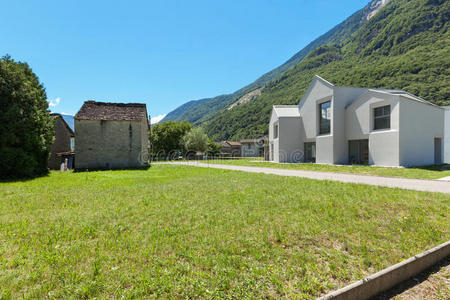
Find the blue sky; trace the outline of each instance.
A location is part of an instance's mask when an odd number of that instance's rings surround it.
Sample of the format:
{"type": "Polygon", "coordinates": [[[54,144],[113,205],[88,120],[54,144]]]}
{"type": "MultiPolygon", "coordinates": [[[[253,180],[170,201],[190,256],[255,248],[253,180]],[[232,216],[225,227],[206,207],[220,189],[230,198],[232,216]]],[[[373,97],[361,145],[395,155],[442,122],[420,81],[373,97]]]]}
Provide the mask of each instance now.
{"type": "Polygon", "coordinates": [[[75,114],[85,100],[128,102],[142,102],[147,104],[149,113],[153,116],[167,113],[187,101],[231,93],[256,79],[264,73],[280,65],[315,38],[327,31],[367,4],[370,0],[278,0],[202,1],[198,0],[182,1],[163,0],[159,1],[0,1],[2,9],[0,43],[0,55],[9,54],[15,59],[28,62],[45,86],[52,111],[75,114]]]}

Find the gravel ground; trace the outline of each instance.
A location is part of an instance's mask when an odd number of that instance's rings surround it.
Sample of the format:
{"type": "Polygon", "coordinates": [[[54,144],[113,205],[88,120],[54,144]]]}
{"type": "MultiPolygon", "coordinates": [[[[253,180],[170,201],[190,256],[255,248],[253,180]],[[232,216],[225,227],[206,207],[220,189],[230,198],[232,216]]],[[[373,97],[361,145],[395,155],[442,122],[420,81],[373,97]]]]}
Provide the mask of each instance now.
{"type": "Polygon", "coordinates": [[[388,291],[372,299],[374,300],[380,300],[393,299],[397,300],[412,299],[450,299],[450,257],[448,257],[438,264],[411,279],[388,291]]]}

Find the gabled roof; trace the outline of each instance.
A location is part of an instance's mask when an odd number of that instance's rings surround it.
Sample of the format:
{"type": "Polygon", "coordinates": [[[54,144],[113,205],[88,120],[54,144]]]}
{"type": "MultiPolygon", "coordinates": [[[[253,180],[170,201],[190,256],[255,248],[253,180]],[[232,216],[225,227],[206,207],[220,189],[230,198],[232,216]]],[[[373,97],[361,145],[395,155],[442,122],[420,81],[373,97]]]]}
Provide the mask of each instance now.
{"type": "Polygon", "coordinates": [[[224,147],[240,146],[241,146],[241,143],[240,142],[228,141],[222,141],[218,143],[220,145],[224,147]]]}
{"type": "Polygon", "coordinates": [[[71,127],[67,123],[61,114],[57,113],[51,113],[51,116],[55,119],[60,118],[66,128],[70,133],[73,137],[74,136],[74,132],[71,127]]]}
{"type": "Polygon", "coordinates": [[[314,82],[314,79],[317,79],[324,83],[330,87],[334,87],[334,84],[331,83],[318,75],[315,75],[313,80],[314,82]]]}
{"type": "Polygon", "coordinates": [[[280,117],[298,117],[300,116],[299,111],[299,109],[297,105],[275,105],[274,107],[273,105],[273,110],[279,118],[280,117]]]}
{"type": "Polygon", "coordinates": [[[111,103],[107,102],[85,101],[83,105],[75,116],[75,119],[82,120],[111,120],[130,121],[147,120],[147,115],[146,104],[136,103],[111,103]]]}
{"type": "MultiPolygon", "coordinates": [[[[419,97],[409,93],[403,90],[393,89],[372,88],[368,88],[368,90],[360,96],[360,97],[369,92],[372,91],[394,95],[402,96],[408,99],[420,102],[424,104],[433,105],[431,106],[439,107],[441,107],[431,102],[425,100],[419,97]]],[[[316,74],[313,80],[319,80],[328,85],[332,87],[341,88],[339,87],[346,88],[357,88],[359,87],[340,86],[336,86],[317,75],[316,74]]],[[[347,107],[351,105],[353,103],[357,101],[357,98],[356,100],[349,104],[347,107]]],[[[310,87],[313,86],[311,82],[310,87]]]]}

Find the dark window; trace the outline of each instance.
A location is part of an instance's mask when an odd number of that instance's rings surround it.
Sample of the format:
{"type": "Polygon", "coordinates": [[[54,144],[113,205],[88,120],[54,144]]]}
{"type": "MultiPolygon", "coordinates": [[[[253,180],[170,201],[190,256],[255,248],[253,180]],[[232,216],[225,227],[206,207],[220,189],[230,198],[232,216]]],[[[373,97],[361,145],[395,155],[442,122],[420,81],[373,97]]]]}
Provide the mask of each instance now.
{"type": "Polygon", "coordinates": [[[304,144],[305,154],[305,159],[304,161],[308,163],[315,163],[316,161],[316,143],[314,142],[309,142],[304,144]]]}
{"type": "Polygon", "coordinates": [[[358,164],[365,165],[369,164],[369,150],[368,141],[369,140],[366,139],[362,140],[350,140],[349,143],[349,163],[352,164],[358,164]]]}
{"type": "Polygon", "coordinates": [[[329,101],[319,104],[320,109],[319,110],[319,134],[326,134],[330,133],[330,129],[331,109],[331,102],[329,101]]]}
{"type": "Polygon", "coordinates": [[[374,109],[374,130],[383,129],[390,129],[390,105],[386,105],[388,106],[378,107],[374,109]]]}
{"type": "Polygon", "coordinates": [[[278,124],[274,125],[274,130],[273,135],[274,133],[274,139],[278,138],[278,124]]]}

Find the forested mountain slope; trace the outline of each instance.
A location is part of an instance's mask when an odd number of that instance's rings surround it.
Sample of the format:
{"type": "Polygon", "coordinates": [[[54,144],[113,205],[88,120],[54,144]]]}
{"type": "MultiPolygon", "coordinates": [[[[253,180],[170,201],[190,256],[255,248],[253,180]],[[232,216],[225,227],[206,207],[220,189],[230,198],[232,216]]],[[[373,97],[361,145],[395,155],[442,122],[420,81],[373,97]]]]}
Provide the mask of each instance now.
{"type": "Polygon", "coordinates": [[[402,89],[439,105],[450,105],[450,35],[449,31],[450,1],[442,0],[392,0],[345,41],[337,43],[331,43],[317,48],[298,64],[278,78],[264,85],[261,96],[252,101],[229,110],[222,110],[207,122],[202,124],[208,134],[216,140],[248,138],[267,134],[268,125],[272,104],[297,104],[300,100],[313,77],[316,74],[337,85],[358,86],[380,88],[402,89]]]}
{"type": "Polygon", "coordinates": [[[340,43],[347,39],[364,24],[366,23],[370,15],[371,15],[389,0],[373,0],[366,6],[329,31],[312,42],[296,54],[283,64],[275,69],[263,75],[254,82],[244,87],[232,94],[221,95],[216,97],[190,101],[182,105],[168,114],[162,121],[174,120],[177,121],[187,121],[199,124],[213,118],[216,113],[232,104],[245,94],[263,86],[268,82],[281,76],[286,71],[296,65],[301,61],[313,50],[322,45],[329,43],[340,43]]]}

